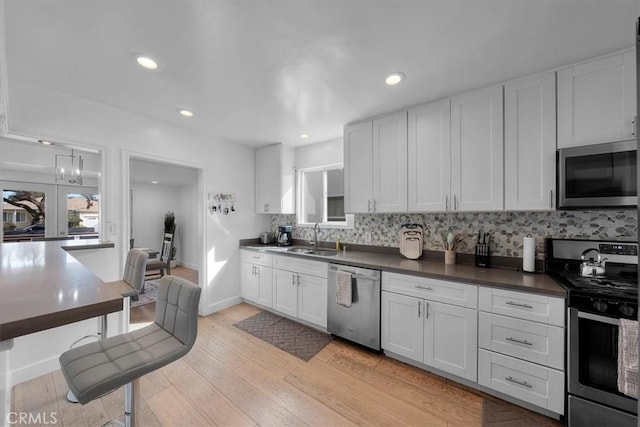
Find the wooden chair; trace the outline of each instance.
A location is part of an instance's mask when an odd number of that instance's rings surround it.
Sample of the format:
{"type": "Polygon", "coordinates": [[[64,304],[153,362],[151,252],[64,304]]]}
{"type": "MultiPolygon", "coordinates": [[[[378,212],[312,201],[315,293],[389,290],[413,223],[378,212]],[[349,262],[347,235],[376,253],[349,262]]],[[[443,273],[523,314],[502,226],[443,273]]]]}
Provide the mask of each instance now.
{"type": "Polygon", "coordinates": [[[170,233],[164,233],[161,250],[160,249],[159,259],[152,259],[147,262],[146,269],[146,278],[153,276],[163,277],[165,273],[170,276],[171,272],[170,267],[171,256],[173,248],[173,242],[174,234],[170,233]],[[150,273],[150,272],[158,271],[158,273],[150,273]]]}

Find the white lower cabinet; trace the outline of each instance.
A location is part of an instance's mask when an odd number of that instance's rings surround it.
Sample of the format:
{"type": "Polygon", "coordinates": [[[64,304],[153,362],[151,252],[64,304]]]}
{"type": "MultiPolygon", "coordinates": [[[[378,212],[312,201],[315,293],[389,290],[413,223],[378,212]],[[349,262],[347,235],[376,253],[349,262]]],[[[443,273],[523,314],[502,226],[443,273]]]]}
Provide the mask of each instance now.
{"type": "Polygon", "coordinates": [[[481,349],[478,352],[478,384],[487,387],[559,414],[564,414],[564,376],[563,372],[552,369],[546,367],[481,349]]]}
{"type": "MultiPolygon", "coordinates": [[[[477,377],[477,309],[458,306],[391,292],[384,289],[391,283],[397,285],[405,276],[408,283],[413,284],[417,278],[395,274],[383,273],[383,282],[381,322],[381,335],[382,349],[475,382],[477,377]]],[[[410,287],[416,289],[414,285],[410,287]]],[[[397,290],[398,286],[393,287],[397,290]]]]}
{"type": "Polygon", "coordinates": [[[478,383],[484,386],[558,414],[564,415],[565,370],[565,300],[561,298],[493,288],[479,287],[479,318],[478,383]]]}
{"type": "Polygon", "coordinates": [[[271,308],[273,303],[272,298],[273,294],[272,285],[272,270],[271,266],[272,260],[272,255],[243,250],[241,254],[242,261],[241,266],[241,296],[246,300],[267,307],[271,308]]]}
{"type": "Polygon", "coordinates": [[[327,263],[321,262],[304,260],[290,257],[275,256],[273,274],[273,309],[287,315],[323,328],[327,327],[327,281],[328,267],[327,263]]]}

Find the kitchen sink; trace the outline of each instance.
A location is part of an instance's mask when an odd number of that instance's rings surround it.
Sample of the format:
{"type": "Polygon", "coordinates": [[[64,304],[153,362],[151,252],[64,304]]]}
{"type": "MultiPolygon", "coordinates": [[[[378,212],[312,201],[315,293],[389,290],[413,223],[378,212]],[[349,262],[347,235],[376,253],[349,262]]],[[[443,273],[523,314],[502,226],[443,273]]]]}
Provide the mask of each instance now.
{"type": "Polygon", "coordinates": [[[333,250],[308,250],[310,251],[306,252],[307,254],[323,256],[334,256],[338,254],[338,252],[333,250]]]}
{"type": "Polygon", "coordinates": [[[306,254],[311,253],[312,249],[308,248],[299,248],[294,247],[286,249],[287,252],[300,253],[306,254]]]}
{"type": "Polygon", "coordinates": [[[311,248],[299,247],[292,247],[285,250],[288,252],[303,254],[322,256],[334,256],[338,254],[338,252],[333,250],[315,249],[311,248]]]}

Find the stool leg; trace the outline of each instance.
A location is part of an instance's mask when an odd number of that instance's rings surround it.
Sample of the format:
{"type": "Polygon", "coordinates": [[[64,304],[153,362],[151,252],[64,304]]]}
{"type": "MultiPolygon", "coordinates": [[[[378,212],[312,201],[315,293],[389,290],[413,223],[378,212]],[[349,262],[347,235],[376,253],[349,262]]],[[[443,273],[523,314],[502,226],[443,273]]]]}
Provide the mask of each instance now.
{"type": "Polygon", "coordinates": [[[125,385],[124,393],[125,391],[124,413],[124,421],[125,427],[135,427],[134,400],[134,383],[133,381],[125,385]]]}

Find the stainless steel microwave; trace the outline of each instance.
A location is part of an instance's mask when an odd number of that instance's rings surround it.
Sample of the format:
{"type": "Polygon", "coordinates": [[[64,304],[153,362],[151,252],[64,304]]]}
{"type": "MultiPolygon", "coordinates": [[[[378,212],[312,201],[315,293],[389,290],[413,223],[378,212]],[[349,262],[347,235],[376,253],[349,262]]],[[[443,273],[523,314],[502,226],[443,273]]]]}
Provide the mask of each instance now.
{"type": "Polygon", "coordinates": [[[558,209],[597,208],[637,207],[637,140],[624,141],[594,145],[558,149],[557,164],[558,209]]]}

